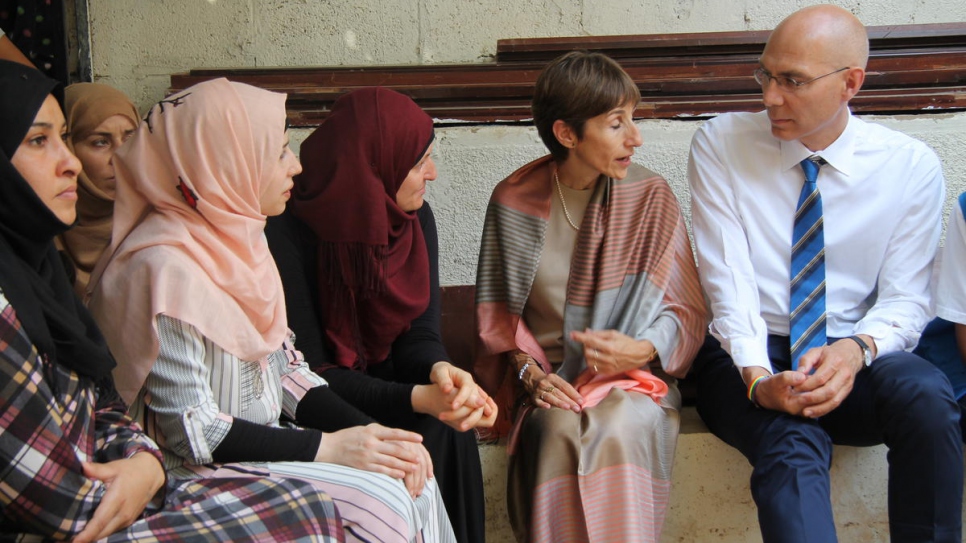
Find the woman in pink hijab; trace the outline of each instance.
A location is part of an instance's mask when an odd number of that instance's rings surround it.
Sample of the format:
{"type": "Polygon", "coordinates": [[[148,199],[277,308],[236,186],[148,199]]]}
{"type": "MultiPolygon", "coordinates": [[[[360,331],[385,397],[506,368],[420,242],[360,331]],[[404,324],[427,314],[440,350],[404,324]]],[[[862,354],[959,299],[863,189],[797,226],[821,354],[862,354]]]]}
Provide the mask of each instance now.
{"type": "Polygon", "coordinates": [[[120,364],[115,372],[119,391],[161,446],[170,477],[181,478],[263,472],[308,480],[326,490],[338,505],[349,539],[389,541],[453,541],[454,537],[432,475],[432,466],[418,434],[374,424],[329,390],[325,381],[308,368],[288,328],[280,278],[264,237],[265,218],[282,213],[301,165],[289,148],[285,122],[285,96],[221,79],[201,83],[153,106],[133,138],[115,156],[117,191],[112,243],[93,275],[91,308],[120,364]]]}

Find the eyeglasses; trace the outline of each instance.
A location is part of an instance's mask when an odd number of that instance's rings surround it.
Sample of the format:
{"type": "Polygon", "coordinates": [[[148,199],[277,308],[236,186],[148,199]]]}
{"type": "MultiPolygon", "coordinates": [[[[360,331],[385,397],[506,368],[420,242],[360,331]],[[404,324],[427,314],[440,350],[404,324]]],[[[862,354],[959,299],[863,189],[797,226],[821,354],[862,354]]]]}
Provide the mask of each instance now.
{"type": "Polygon", "coordinates": [[[799,81],[793,78],[786,76],[774,75],[763,68],[759,67],[754,72],[754,77],[757,83],[765,88],[770,81],[775,81],[780,89],[794,92],[803,86],[825,77],[850,69],[848,67],[844,67],[836,70],[813,78],[805,81],[799,81]]]}

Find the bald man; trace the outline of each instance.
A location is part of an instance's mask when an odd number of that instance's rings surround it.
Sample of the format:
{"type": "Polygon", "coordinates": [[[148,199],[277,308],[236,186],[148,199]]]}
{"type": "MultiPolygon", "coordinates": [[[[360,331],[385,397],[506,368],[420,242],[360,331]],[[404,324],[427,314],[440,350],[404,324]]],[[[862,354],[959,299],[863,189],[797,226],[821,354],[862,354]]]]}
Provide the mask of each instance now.
{"type": "Polygon", "coordinates": [[[693,226],[701,279],[714,312],[709,338],[690,372],[698,387],[698,411],[712,432],[742,452],[754,467],[750,488],[758,507],[761,532],[766,542],[835,542],[829,475],[833,443],[864,447],[884,443],[889,447],[889,510],[892,541],[961,541],[963,467],[958,408],[948,381],[935,367],[910,353],[928,320],[930,270],[940,235],[944,185],[939,159],[925,144],[894,131],[853,117],[847,104],[863,85],[869,42],[863,25],[847,10],[825,5],[806,8],[789,16],[771,34],[754,75],[762,87],[765,112],[724,114],[704,124],[693,137],[689,167],[693,226]]]}

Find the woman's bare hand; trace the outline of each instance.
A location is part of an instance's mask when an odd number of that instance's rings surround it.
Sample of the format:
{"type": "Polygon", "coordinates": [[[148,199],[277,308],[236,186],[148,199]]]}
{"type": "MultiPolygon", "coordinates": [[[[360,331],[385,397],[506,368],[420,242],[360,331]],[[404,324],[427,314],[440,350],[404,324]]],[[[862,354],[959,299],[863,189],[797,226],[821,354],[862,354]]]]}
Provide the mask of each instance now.
{"type": "Polygon", "coordinates": [[[421,469],[419,464],[422,460],[419,453],[411,444],[422,444],[422,435],[413,432],[386,427],[376,423],[365,426],[357,426],[331,433],[324,434],[314,461],[338,464],[383,474],[398,479],[403,479],[410,473],[421,469]]]}
{"type": "Polygon", "coordinates": [[[82,531],[75,536],[74,543],[87,543],[105,538],[114,533],[129,526],[140,517],[146,506],[165,482],[165,471],[155,456],[146,452],[139,452],[128,458],[105,463],[83,463],[83,470],[86,477],[101,481],[106,485],[107,489],[90,520],[82,531]]]}

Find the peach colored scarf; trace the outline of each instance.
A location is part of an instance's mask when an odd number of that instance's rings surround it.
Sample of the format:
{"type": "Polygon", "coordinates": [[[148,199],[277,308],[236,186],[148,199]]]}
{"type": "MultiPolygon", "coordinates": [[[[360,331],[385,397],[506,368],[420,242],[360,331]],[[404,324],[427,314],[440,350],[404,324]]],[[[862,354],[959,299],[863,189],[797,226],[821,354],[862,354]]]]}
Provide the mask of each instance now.
{"type": "Polygon", "coordinates": [[[575,379],[573,385],[581,395],[585,402],[582,408],[589,408],[597,405],[615,388],[625,390],[634,391],[648,396],[659,404],[660,399],[667,395],[669,388],[666,382],[648,371],[634,369],[618,375],[606,377],[595,374],[591,371],[585,371],[575,379]]]}
{"type": "Polygon", "coordinates": [[[265,218],[259,204],[263,181],[279,167],[285,136],[285,95],[219,79],[199,84],[154,105],[132,139],[115,154],[117,189],[112,243],[96,267],[91,281],[93,296],[90,306],[119,364],[114,377],[124,400],[133,401],[157,358],[159,348],[155,317],[161,313],[188,323],[228,352],[244,360],[260,360],[280,347],[288,329],[280,278],[264,236],[265,218]]]}
{"type": "MultiPolygon", "coordinates": [[[[77,222],[67,231],[58,238],[59,246],[74,265],[76,278],[73,288],[83,298],[91,274],[100,256],[110,243],[115,199],[81,172],[78,176],[77,222]]],[[[65,88],[65,109],[71,137],[67,143],[73,152],[75,140],[79,141],[85,138],[104,121],[115,115],[127,117],[136,127],[140,121],[137,109],[128,97],[120,91],[106,85],[94,83],[77,83],[65,88]]]]}

